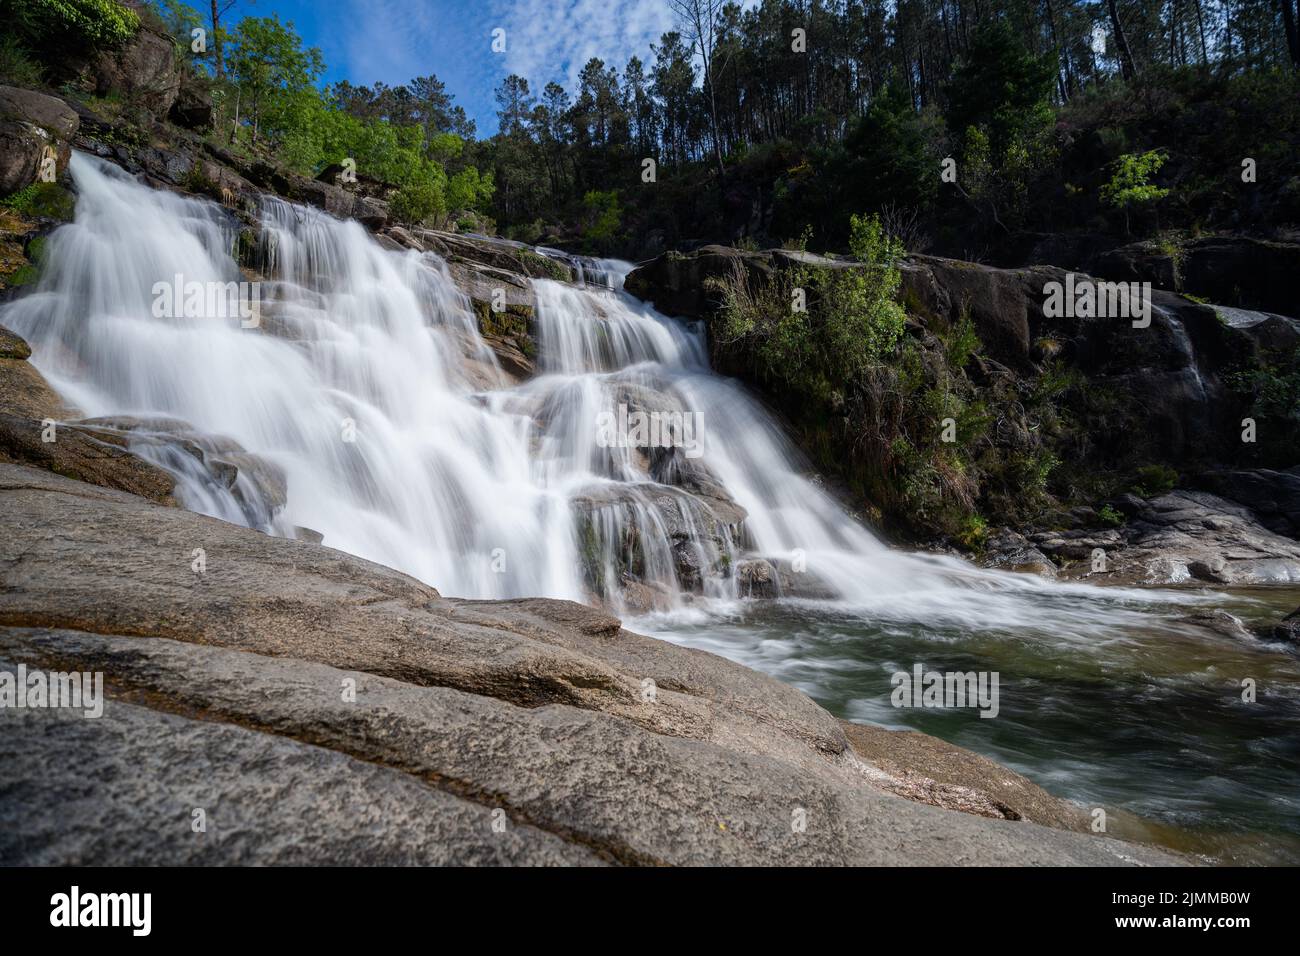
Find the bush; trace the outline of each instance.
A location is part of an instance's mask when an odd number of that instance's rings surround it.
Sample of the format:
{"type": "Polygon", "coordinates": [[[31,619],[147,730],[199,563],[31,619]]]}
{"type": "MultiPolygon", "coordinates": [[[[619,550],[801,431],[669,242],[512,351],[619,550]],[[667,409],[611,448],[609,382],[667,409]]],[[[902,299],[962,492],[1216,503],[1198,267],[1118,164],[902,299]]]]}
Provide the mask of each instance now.
{"type": "Polygon", "coordinates": [[[140,25],[140,19],[135,12],[111,0],[7,0],[4,18],[13,25],[15,34],[46,50],[56,53],[69,47],[81,50],[114,48],[123,44],[134,36],[140,25]]]}
{"type": "Polygon", "coordinates": [[[424,178],[411,183],[401,188],[391,199],[389,210],[392,217],[399,222],[414,224],[422,223],[429,218],[446,212],[446,204],[441,186],[431,178],[424,178]]]}
{"type": "Polygon", "coordinates": [[[1177,472],[1173,469],[1161,464],[1155,464],[1141,467],[1137,471],[1137,479],[1132,489],[1135,494],[1145,498],[1157,497],[1168,493],[1176,487],[1179,477],[1177,472]]]}
{"type": "Polygon", "coordinates": [[[601,191],[593,190],[586,193],[583,200],[584,214],[586,225],[583,235],[590,249],[605,249],[611,246],[621,223],[623,211],[619,203],[618,190],[601,191]]]}
{"type": "Polygon", "coordinates": [[[14,36],[7,36],[0,40],[0,82],[21,87],[40,87],[44,80],[44,71],[40,64],[31,57],[14,36]]]}

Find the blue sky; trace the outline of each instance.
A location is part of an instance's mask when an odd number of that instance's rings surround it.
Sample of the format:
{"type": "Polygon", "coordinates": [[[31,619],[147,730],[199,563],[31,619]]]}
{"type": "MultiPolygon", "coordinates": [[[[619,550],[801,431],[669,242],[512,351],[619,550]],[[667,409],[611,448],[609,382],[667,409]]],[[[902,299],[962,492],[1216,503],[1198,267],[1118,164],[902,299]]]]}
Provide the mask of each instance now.
{"type": "MultiPolygon", "coordinates": [[[[346,79],[362,86],[381,81],[395,86],[419,75],[436,74],[476,122],[480,135],[491,135],[497,128],[493,90],[511,71],[525,76],[536,92],[552,79],[573,90],[579,69],[593,55],[621,69],[631,55],[649,58],[649,45],[674,24],[667,0],[332,0],[239,0],[230,18],[231,25],[244,15],[268,16],[277,12],[283,20],[292,20],[307,45],[320,47],[328,68],[326,80],[346,79]],[[505,29],[506,53],[492,52],[492,30],[505,29]]],[[[190,0],[192,6],[207,8],[190,0]]]]}

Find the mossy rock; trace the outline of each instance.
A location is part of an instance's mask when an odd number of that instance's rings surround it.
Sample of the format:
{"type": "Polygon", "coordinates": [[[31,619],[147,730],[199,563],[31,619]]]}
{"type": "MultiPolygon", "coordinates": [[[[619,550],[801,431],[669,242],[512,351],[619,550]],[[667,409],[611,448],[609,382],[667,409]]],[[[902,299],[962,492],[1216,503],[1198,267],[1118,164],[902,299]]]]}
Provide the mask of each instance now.
{"type": "Polygon", "coordinates": [[[571,270],[561,262],[530,250],[523,250],[520,254],[520,258],[530,277],[539,278],[550,278],[558,281],[569,282],[573,281],[573,276],[571,270]]]}
{"type": "Polygon", "coordinates": [[[71,192],[58,183],[36,182],[0,201],[0,206],[26,218],[38,218],[51,219],[62,222],[72,221],[75,209],[75,198],[71,192]]]}

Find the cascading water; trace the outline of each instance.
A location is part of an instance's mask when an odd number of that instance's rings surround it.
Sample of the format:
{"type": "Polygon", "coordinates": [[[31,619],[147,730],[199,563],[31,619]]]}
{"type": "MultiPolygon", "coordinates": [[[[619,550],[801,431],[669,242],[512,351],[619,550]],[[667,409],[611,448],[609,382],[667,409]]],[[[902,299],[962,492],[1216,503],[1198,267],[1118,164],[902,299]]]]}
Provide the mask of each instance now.
{"type": "Polygon", "coordinates": [[[330,546],[406,571],[451,595],[483,598],[540,595],[603,603],[622,612],[645,612],[636,627],[730,656],[788,679],[843,716],[924,727],[985,751],[1080,800],[1125,802],[1153,815],[1280,834],[1300,859],[1295,825],[1296,756],[1275,742],[1297,737],[1300,676],[1291,658],[1220,637],[1178,618],[1185,604],[1221,597],[1055,584],[1024,575],[984,571],[956,558],[890,550],[802,472],[801,459],[761,407],[738,384],[709,373],[701,334],[621,293],[625,264],[577,261],[581,283],[534,282],[539,375],[512,385],[479,332],[471,308],[436,255],[383,250],[360,226],[269,198],[260,210],[262,277],[252,311],[233,252],[240,241],[237,221],[210,203],[145,188],[107,163],[75,154],[76,218],[50,237],[37,291],[5,306],[0,321],[31,342],[34,362],[68,402],[88,417],[132,417],[132,449],[176,474],[180,501],[194,510],[284,536],[314,528],[330,546]],[[995,721],[889,709],[889,675],[917,662],[1003,672],[1003,716],[995,721]],[[199,311],[158,309],[158,284],[219,290],[199,311]],[[1245,716],[1233,708],[1242,673],[1270,689],[1245,716]],[[659,423],[658,441],[626,431],[633,419],[659,423]],[[802,598],[778,603],[737,601],[753,592],[802,598]],[[1213,781],[1229,777],[1251,782],[1227,790],[1213,781]]]}
{"type": "MultiPolygon", "coordinates": [[[[251,489],[223,487],[198,460],[160,442],[139,441],[135,449],[178,474],[182,501],[191,508],[283,535],[311,527],[332,546],[402,569],[456,596],[542,595],[603,602],[622,610],[630,585],[643,589],[638,609],[678,607],[687,593],[727,599],[739,596],[737,565],[750,558],[769,563],[780,594],[783,562],[816,584],[805,591],[873,607],[879,614],[1003,623],[1037,616],[1027,596],[1048,586],[1030,578],[980,571],[957,559],[904,554],[887,548],[798,470],[799,458],[758,404],[738,385],[709,373],[702,335],[621,293],[626,264],[587,261],[582,286],[535,280],[540,375],[508,388],[463,296],[435,255],[383,250],[359,225],[268,197],[261,210],[263,271],[255,323],[237,309],[236,225],[224,211],[209,203],[146,188],[108,164],[77,154],[71,166],[79,195],[75,222],[55,232],[38,292],[7,307],[3,321],[31,341],[36,364],[71,403],[90,416],[157,416],[189,422],[205,447],[272,463],[288,484],[282,509],[250,507],[251,489]],[[159,282],[231,289],[219,312],[157,314],[159,282]],[[627,419],[662,419],[666,441],[624,440],[627,419]],[[470,368],[492,369],[496,387],[486,389],[470,368]]],[[[1078,611],[1080,626],[1101,624],[1096,614],[1078,611]]]]}

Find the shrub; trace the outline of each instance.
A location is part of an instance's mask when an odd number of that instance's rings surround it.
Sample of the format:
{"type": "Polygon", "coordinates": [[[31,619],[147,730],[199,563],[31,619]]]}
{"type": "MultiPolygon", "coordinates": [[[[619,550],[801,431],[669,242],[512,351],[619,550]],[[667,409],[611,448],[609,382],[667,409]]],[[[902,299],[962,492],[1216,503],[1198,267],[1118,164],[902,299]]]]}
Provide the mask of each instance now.
{"type": "Polygon", "coordinates": [[[1161,464],[1154,464],[1138,468],[1137,473],[1137,479],[1132,489],[1134,493],[1144,498],[1157,497],[1168,493],[1177,485],[1179,476],[1177,472],[1173,469],[1161,464]]]}
{"type": "Polygon", "coordinates": [[[1098,517],[1102,524],[1112,527],[1118,527],[1124,524],[1126,520],[1123,514],[1118,511],[1109,504],[1104,504],[1097,513],[1098,517]]]}
{"type": "Polygon", "coordinates": [[[140,26],[139,15],[113,0],[12,0],[7,6],[12,10],[12,22],[17,35],[28,39],[35,45],[57,52],[62,46],[80,49],[102,49],[120,46],[133,37],[140,26]]]}
{"type": "Polygon", "coordinates": [[[14,36],[7,36],[0,40],[0,82],[21,87],[39,87],[44,81],[44,70],[28,53],[14,36]]]}
{"type": "Polygon", "coordinates": [[[430,177],[415,180],[398,190],[391,199],[389,210],[392,217],[399,222],[418,224],[435,215],[446,213],[446,205],[441,184],[430,177]]]}

